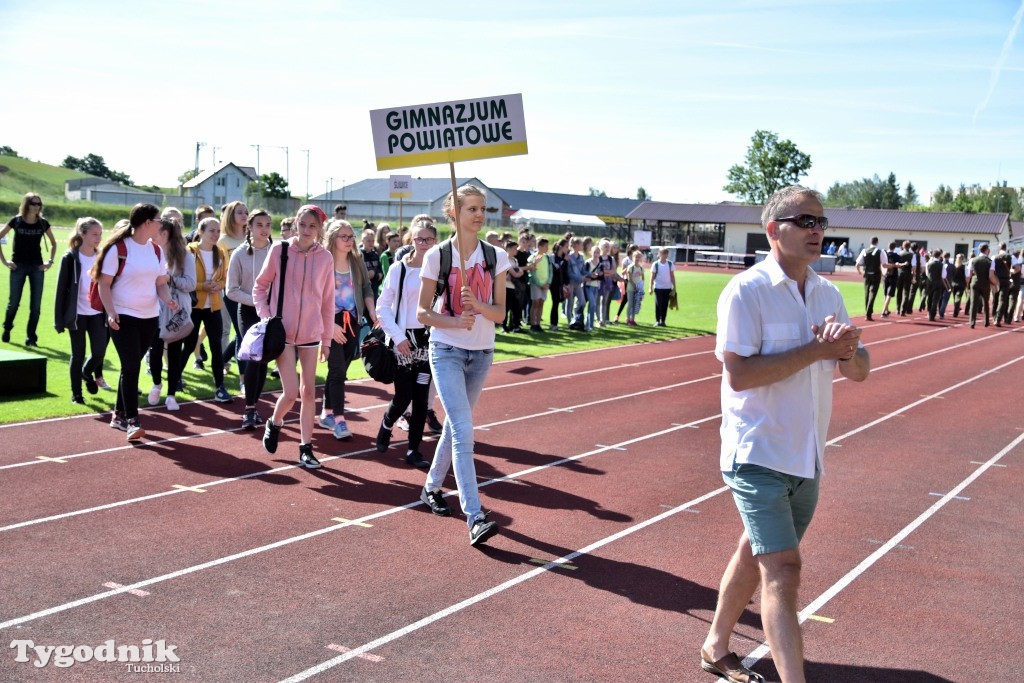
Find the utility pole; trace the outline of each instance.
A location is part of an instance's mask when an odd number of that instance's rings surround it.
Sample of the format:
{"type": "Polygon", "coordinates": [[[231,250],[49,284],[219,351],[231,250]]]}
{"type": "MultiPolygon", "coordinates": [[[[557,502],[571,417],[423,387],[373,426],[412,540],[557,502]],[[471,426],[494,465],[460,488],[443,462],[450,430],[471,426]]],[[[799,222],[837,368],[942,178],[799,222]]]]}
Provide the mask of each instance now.
{"type": "Polygon", "coordinates": [[[217,164],[217,159],[216,155],[218,150],[224,148],[222,147],[216,146],[212,146],[213,158],[213,167],[215,168],[217,164]]]}
{"type": "Polygon", "coordinates": [[[309,180],[310,168],[310,149],[304,149],[299,151],[305,152],[307,158],[306,181],[306,199],[308,200],[310,193],[310,184],[309,180]]]}
{"type": "Polygon", "coordinates": [[[262,182],[260,168],[260,144],[250,145],[250,147],[255,147],[257,154],[257,186],[259,193],[259,198],[261,204],[263,197],[262,186],[262,182]]]}
{"type": "Polygon", "coordinates": [[[199,163],[200,149],[208,144],[206,143],[197,141],[196,145],[195,168],[195,174],[198,175],[199,173],[199,163]]]}

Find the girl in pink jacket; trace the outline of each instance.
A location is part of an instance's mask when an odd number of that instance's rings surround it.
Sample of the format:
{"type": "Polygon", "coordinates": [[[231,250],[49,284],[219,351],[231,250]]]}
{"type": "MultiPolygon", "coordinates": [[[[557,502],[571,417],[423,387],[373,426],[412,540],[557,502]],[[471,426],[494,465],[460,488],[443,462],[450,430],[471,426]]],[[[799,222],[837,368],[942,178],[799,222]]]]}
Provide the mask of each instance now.
{"type": "Polygon", "coordinates": [[[284,297],[282,321],[285,330],[286,346],[277,363],[283,389],[271,417],[266,422],[263,444],[268,453],[275,453],[284,418],[298,397],[300,401],[300,432],[299,465],[313,469],[321,466],[313,451],[311,442],[314,426],[317,349],[321,362],[326,362],[330,352],[334,318],[334,281],[332,256],[321,244],[326,217],[322,209],[314,205],[304,205],[298,210],[295,222],[296,236],[273,244],[253,287],[253,300],[261,320],[276,315],[279,295],[284,297]],[[288,248],[285,278],[281,283],[281,250],[288,248]],[[296,373],[296,358],[301,368],[301,379],[296,373]]]}

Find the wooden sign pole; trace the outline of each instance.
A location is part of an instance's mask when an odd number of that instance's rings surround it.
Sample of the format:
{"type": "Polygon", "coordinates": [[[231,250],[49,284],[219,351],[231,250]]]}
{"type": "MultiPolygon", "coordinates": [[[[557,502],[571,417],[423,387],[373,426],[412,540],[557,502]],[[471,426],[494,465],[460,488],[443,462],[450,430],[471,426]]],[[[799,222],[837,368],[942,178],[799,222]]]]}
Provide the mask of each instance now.
{"type": "MultiPolygon", "coordinates": [[[[465,258],[466,258],[462,243],[459,227],[459,205],[457,191],[457,186],[454,163],[449,161],[452,190],[453,206],[453,216],[455,228],[455,234],[456,244],[459,252],[460,270],[461,281],[464,286],[468,284],[466,279],[465,258]]],[[[461,290],[459,294],[461,300],[461,290]]]]}

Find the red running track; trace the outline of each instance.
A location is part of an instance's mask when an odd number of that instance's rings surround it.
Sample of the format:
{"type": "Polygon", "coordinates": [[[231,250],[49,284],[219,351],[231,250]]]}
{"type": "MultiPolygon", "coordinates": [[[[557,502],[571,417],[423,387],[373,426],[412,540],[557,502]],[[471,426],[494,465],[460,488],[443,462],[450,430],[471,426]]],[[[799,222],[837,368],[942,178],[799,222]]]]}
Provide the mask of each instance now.
{"type": "MultiPolygon", "coordinates": [[[[335,680],[354,681],[714,680],[697,667],[697,652],[714,607],[718,581],[739,532],[739,518],[717,472],[720,368],[707,337],[495,364],[476,414],[481,495],[502,529],[483,551],[470,548],[463,519],[432,517],[417,500],[424,474],[403,464],[400,441],[382,456],[371,445],[388,393],[373,382],[355,383],[349,393],[356,437],[346,444],[318,429],[315,445],[326,466],[312,473],[294,467],[296,429],[287,427],[277,456],[265,455],[255,434],[235,431],[238,415],[215,404],[187,404],[178,414],[146,411],[147,444],[131,448],[98,417],[4,427],[0,471],[0,626],[11,641],[30,639],[37,645],[140,644],[147,638],[175,645],[180,660],[174,680],[217,681],[335,680]]],[[[802,547],[805,567],[801,601],[810,681],[954,681],[1003,678],[1018,671],[1015,622],[1021,607],[1022,510],[1018,500],[1023,420],[1012,405],[1021,358],[1021,332],[902,320],[865,324],[874,370],[865,384],[837,380],[821,505],[802,547]]],[[[129,675],[154,679],[171,674],[128,673],[122,664],[89,661],[64,668],[15,662],[16,648],[0,652],[0,680],[110,680],[129,675]]],[[[756,598],[740,623],[733,647],[769,678],[778,680],[765,647],[756,598]]]]}

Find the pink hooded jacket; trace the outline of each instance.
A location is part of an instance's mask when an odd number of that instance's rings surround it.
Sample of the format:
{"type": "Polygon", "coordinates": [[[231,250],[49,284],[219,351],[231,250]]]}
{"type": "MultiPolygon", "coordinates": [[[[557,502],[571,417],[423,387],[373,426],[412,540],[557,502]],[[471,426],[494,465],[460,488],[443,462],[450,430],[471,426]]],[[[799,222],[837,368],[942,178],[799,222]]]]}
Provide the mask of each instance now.
{"type": "Polygon", "coordinates": [[[333,256],[318,242],[305,253],[296,246],[297,238],[288,241],[289,247],[285,286],[277,287],[281,262],[281,242],[274,242],[253,287],[253,298],[257,313],[262,320],[276,315],[278,298],[283,289],[284,295],[282,318],[287,343],[297,345],[319,342],[329,349],[334,332],[335,292],[333,256]]]}

